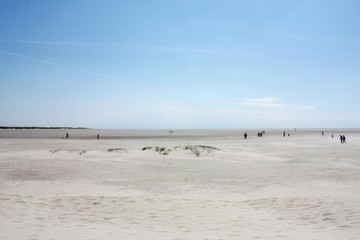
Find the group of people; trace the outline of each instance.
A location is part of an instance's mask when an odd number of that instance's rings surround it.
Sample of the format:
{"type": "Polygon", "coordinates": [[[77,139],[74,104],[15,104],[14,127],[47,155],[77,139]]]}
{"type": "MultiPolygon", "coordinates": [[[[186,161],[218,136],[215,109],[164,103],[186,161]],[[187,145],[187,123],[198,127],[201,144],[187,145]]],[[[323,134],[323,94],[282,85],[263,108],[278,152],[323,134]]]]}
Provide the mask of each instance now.
{"type": "MultiPolygon", "coordinates": [[[[283,132],[283,137],[285,137],[286,136],[286,132],[284,130],[283,132]]],[[[288,133],[287,136],[289,137],[290,137],[290,133],[288,133]]],[[[296,129],[295,130],[296,132],[296,129]]]]}
{"type": "MultiPolygon", "coordinates": [[[[66,135],[65,138],[68,139],[69,139],[69,135],[66,131],[66,135]]],[[[96,138],[99,139],[100,139],[100,135],[98,133],[96,138]]],[[[61,138],[63,138],[62,136],[61,138]]]]}
{"type": "MultiPolygon", "coordinates": [[[[259,137],[263,137],[263,136],[265,133],[264,129],[263,131],[257,133],[258,138],[259,137]]],[[[246,133],[244,133],[244,139],[247,139],[248,134],[246,133]]]]}
{"type": "MultiPolygon", "coordinates": [[[[340,139],[341,143],[346,143],[346,139],[345,135],[340,135],[340,139]]],[[[263,132],[258,132],[257,136],[260,137],[264,136],[262,135],[265,134],[265,131],[261,131],[263,132]]],[[[244,139],[247,139],[248,135],[247,133],[244,133],[244,139]]],[[[287,136],[286,135],[285,130],[283,133],[283,137],[287,136]]],[[[324,136],[324,132],[323,131],[321,132],[322,136],[324,136]]],[[[332,138],[334,138],[334,136],[332,133],[332,138]]],[[[290,136],[290,134],[287,135],[290,136]]],[[[295,130],[296,132],[296,129],[295,130]]]]}
{"type": "Polygon", "coordinates": [[[257,135],[259,137],[263,137],[263,136],[265,133],[264,129],[262,132],[258,132],[257,135]]]}
{"type": "Polygon", "coordinates": [[[346,139],[345,135],[340,135],[340,139],[341,143],[346,143],[346,139]]]}
{"type": "MultiPolygon", "coordinates": [[[[340,139],[341,143],[346,143],[346,139],[345,135],[340,135],[340,139]]],[[[324,136],[324,132],[322,130],[322,136],[324,136]]],[[[331,137],[334,138],[334,134],[332,134],[331,137]]]]}
{"type": "MultiPolygon", "coordinates": [[[[340,135],[340,139],[341,143],[346,143],[346,139],[345,135],[340,135]]],[[[258,132],[257,136],[260,137],[262,137],[265,132],[266,131],[261,131],[263,132],[258,132]]],[[[248,134],[246,133],[244,133],[244,139],[247,139],[248,134]]],[[[69,134],[67,133],[66,132],[66,136],[65,138],[69,139],[69,134]]],[[[283,137],[287,136],[286,135],[285,130],[283,133],[283,137]]],[[[98,133],[97,135],[97,139],[100,139],[100,135],[98,133]]],[[[173,131],[171,130],[169,130],[169,133],[173,133],[173,131]]],[[[322,136],[324,136],[324,132],[322,132],[322,136]]],[[[334,137],[332,133],[332,138],[334,137]]],[[[290,134],[287,135],[290,136],[290,134]]]]}

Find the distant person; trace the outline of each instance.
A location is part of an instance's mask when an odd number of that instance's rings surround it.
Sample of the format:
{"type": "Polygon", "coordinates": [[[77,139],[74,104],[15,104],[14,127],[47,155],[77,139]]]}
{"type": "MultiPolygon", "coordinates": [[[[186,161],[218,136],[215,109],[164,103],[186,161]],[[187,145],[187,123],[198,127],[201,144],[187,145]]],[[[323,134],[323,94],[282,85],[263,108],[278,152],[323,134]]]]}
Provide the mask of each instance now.
{"type": "Polygon", "coordinates": [[[244,133],[244,139],[247,139],[247,135],[248,137],[247,133],[244,133]]]}
{"type": "Polygon", "coordinates": [[[342,144],[343,142],[343,137],[344,136],[340,135],[340,140],[342,144]]]}
{"type": "Polygon", "coordinates": [[[324,132],[322,130],[322,136],[324,136],[324,132]]]}
{"type": "Polygon", "coordinates": [[[332,138],[334,138],[334,135],[332,133],[332,138]]]}
{"type": "Polygon", "coordinates": [[[343,137],[343,143],[346,143],[346,138],[344,134],[343,137]]]}
{"type": "Polygon", "coordinates": [[[285,130],[283,133],[283,137],[287,136],[286,135],[285,130]]]}
{"type": "Polygon", "coordinates": [[[97,134],[97,139],[99,139],[99,134],[97,134]]]}
{"type": "Polygon", "coordinates": [[[67,132],[66,134],[66,138],[68,139],[69,138],[69,134],[67,132]]]}
{"type": "Polygon", "coordinates": [[[288,133],[288,137],[290,137],[290,133],[288,133]]]}

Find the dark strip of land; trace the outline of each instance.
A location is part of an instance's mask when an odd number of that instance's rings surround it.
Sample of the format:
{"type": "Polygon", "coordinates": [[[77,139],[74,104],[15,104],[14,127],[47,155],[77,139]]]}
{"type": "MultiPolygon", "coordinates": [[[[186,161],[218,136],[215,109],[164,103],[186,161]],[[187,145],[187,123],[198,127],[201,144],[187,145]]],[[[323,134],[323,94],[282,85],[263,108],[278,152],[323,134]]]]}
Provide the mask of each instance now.
{"type": "Polygon", "coordinates": [[[17,129],[15,130],[22,129],[87,129],[89,128],[79,127],[75,128],[71,127],[12,127],[4,126],[0,126],[0,129],[17,129]]]}

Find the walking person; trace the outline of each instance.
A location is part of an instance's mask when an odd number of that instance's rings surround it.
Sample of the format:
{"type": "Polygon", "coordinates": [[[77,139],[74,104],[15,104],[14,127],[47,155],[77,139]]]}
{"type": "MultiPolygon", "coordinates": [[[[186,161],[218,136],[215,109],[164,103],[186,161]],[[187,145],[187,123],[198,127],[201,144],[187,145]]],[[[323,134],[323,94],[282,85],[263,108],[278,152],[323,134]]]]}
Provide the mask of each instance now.
{"type": "Polygon", "coordinates": [[[346,143],[346,138],[344,134],[343,137],[343,143],[346,143]]]}
{"type": "Polygon", "coordinates": [[[247,139],[247,133],[244,133],[244,139],[247,139]]]}

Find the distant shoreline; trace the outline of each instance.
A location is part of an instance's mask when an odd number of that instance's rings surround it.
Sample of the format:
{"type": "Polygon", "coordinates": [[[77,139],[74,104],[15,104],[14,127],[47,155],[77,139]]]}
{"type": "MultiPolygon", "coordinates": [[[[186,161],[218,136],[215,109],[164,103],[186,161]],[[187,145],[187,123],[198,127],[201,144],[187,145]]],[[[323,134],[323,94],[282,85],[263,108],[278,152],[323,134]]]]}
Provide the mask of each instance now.
{"type": "Polygon", "coordinates": [[[80,127],[75,128],[71,127],[14,127],[0,126],[0,129],[10,129],[19,130],[23,129],[27,130],[38,129],[88,129],[90,128],[80,127]]]}

